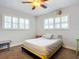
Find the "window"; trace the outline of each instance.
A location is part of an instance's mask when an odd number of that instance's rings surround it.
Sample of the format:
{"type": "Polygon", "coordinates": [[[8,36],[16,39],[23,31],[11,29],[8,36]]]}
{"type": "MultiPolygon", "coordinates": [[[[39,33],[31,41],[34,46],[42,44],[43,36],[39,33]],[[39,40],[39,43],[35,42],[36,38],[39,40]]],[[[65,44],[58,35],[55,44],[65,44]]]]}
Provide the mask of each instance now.
{"type": "Polygon", "coordinates": [[[11,17],[9,16],[5,16],[4,19],[5,19],[4,22],[4,28],[6,29],[10,29],[11,27],[11,17]]]}
{"type": "Polygon", "coordinates": [[[19,25],[21,30],[22,29],[29,29],[29,20],[27,19],[20,18],[19,25]]]}
{"type": "Polygon", "coordinates": [[[53,29],[54,25],[53,24],[54,20],[55,19],[51,18],[49,20],[49,28],[52,29],[53,29]]]}
{"type": "Polygon", "coordinates": [[[60,17],[56,17],[58,18],[55,18],[55,27],[56,29],[60,29],[60,17]]]}
{"type": "Polygon", "coordinates": [[[61,24],[61,28],[65,29],[68,28],[69,28],[68,20],[68,16],[64,16],[63,18],[62,16],[61,24]]]}
{"type": "Polygon", "coordinates": [[[29,20],[27,19],[20,18],[8,16],[5,16],[4,19],[4,28],[7,29],[29,29],[29,20]]]}
{"type": "Polygon", "coordinates": [[[44,21],[44,29],[48,29],[49,27],[49,20],[47,19],[45,20],[44,21]]]}
{"type": "Polygon", "coordinates": [[[13,24],[13,29],[18,29],[18,18],[14,17],[13,18],[12,23],[13,21],[12,26],[13,24]]]}
{"type": "Polygon", "coordinates": [[[22,18],[20,18],[19,25],[20,29],[24,29],[24,19],[22,18]]]}
{"type": "Polygon", "coordinates": [[[25,29],[29,29],[29,20],[27,18],[25,21],[25,29]]]}
{"type": "Polygon", "coordinates": [[[53,25],[54,19],[52,18],[48,19],[47,18],[44,22],[44,28],[47,29],[49,28],[50,29],[54,28],[53,27],[53,25]]]}
{"type": "Polygon", "coordinates": [[[44,29],[68,29],[69,28],[69,24],[68,19],[69,21],[68,16],[61,16],[63,17],[58,17],[46,19],[44,21],[44,29]]]}

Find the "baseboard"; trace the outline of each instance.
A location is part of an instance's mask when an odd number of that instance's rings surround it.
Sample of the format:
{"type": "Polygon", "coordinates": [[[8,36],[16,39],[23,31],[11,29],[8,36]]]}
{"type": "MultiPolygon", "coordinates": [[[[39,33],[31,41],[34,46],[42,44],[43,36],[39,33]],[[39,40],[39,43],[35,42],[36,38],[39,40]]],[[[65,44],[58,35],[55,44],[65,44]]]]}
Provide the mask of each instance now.
{"type": "Polygon", "coordinates": [[[16,43],[18,44],[14,44],[9,47],[13,47],[21,45],[23,43],[16,43]]]}
{"type": "Polygon", "coordinates": [[[76,50],[76,48],[68,46],[62,46],[65,48],[73,50],[76,50]]]}
{"type": "MultiPolygon", "coordinates": [[[[69,46],[67,46],[63,45],[63,47],[68,49],[75,50],[77,49],[69,46]]],[[[13,47],[21,45],[23,43],[19,43],[15,44],[9,46],[12,47],[13,47]]]]}

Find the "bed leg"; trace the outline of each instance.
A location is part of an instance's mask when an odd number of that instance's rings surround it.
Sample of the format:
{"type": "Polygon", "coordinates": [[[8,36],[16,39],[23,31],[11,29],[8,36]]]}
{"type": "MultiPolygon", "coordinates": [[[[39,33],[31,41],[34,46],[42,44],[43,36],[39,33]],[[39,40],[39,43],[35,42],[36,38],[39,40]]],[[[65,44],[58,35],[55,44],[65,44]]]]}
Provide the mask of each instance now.
{"type": "Polygon", "coordinates": [[[43,59],[47,59],[49,58],[43,57],[41,58],[43,59]]]}
{"type": "Polygon", "coordinates": [[[22,52],[24,52],[24,48],[22,46],[21,48],[22,52]]]}

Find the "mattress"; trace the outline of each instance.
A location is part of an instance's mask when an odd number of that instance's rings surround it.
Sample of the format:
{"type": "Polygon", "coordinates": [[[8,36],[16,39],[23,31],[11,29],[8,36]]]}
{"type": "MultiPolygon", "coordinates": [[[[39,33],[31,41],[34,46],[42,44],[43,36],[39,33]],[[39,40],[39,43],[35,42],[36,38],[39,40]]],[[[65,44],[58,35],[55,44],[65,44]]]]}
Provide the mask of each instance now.
{"type": "Polygon", "coordinates": [[[26,48],[28,48],[42,56],[46,56],[50,55],[50,54],[52,51],[52,49],[58,47],[62,42],[62,40],[60,39],[48,39],[42,38],[38,38],[36,39],[30,39],[26,40],[23,42],[23,46],[26,48]]]}

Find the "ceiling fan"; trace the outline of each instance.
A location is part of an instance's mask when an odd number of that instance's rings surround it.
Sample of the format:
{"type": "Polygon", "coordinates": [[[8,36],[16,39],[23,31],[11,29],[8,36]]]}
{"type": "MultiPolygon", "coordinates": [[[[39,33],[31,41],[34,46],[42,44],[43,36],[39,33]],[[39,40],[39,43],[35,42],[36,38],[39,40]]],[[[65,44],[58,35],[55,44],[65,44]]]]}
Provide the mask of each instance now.
{"type": "Polygon", "coordinates": [[[35,8],[40,6],[44,8],[46,8],[48,7],[44,4],[49,0],[35,0],[31,1],[24,1],[22,2],[23,4],[27,3],[31,3],[33,5],[32,10],[36,9],[35,8]]]}

